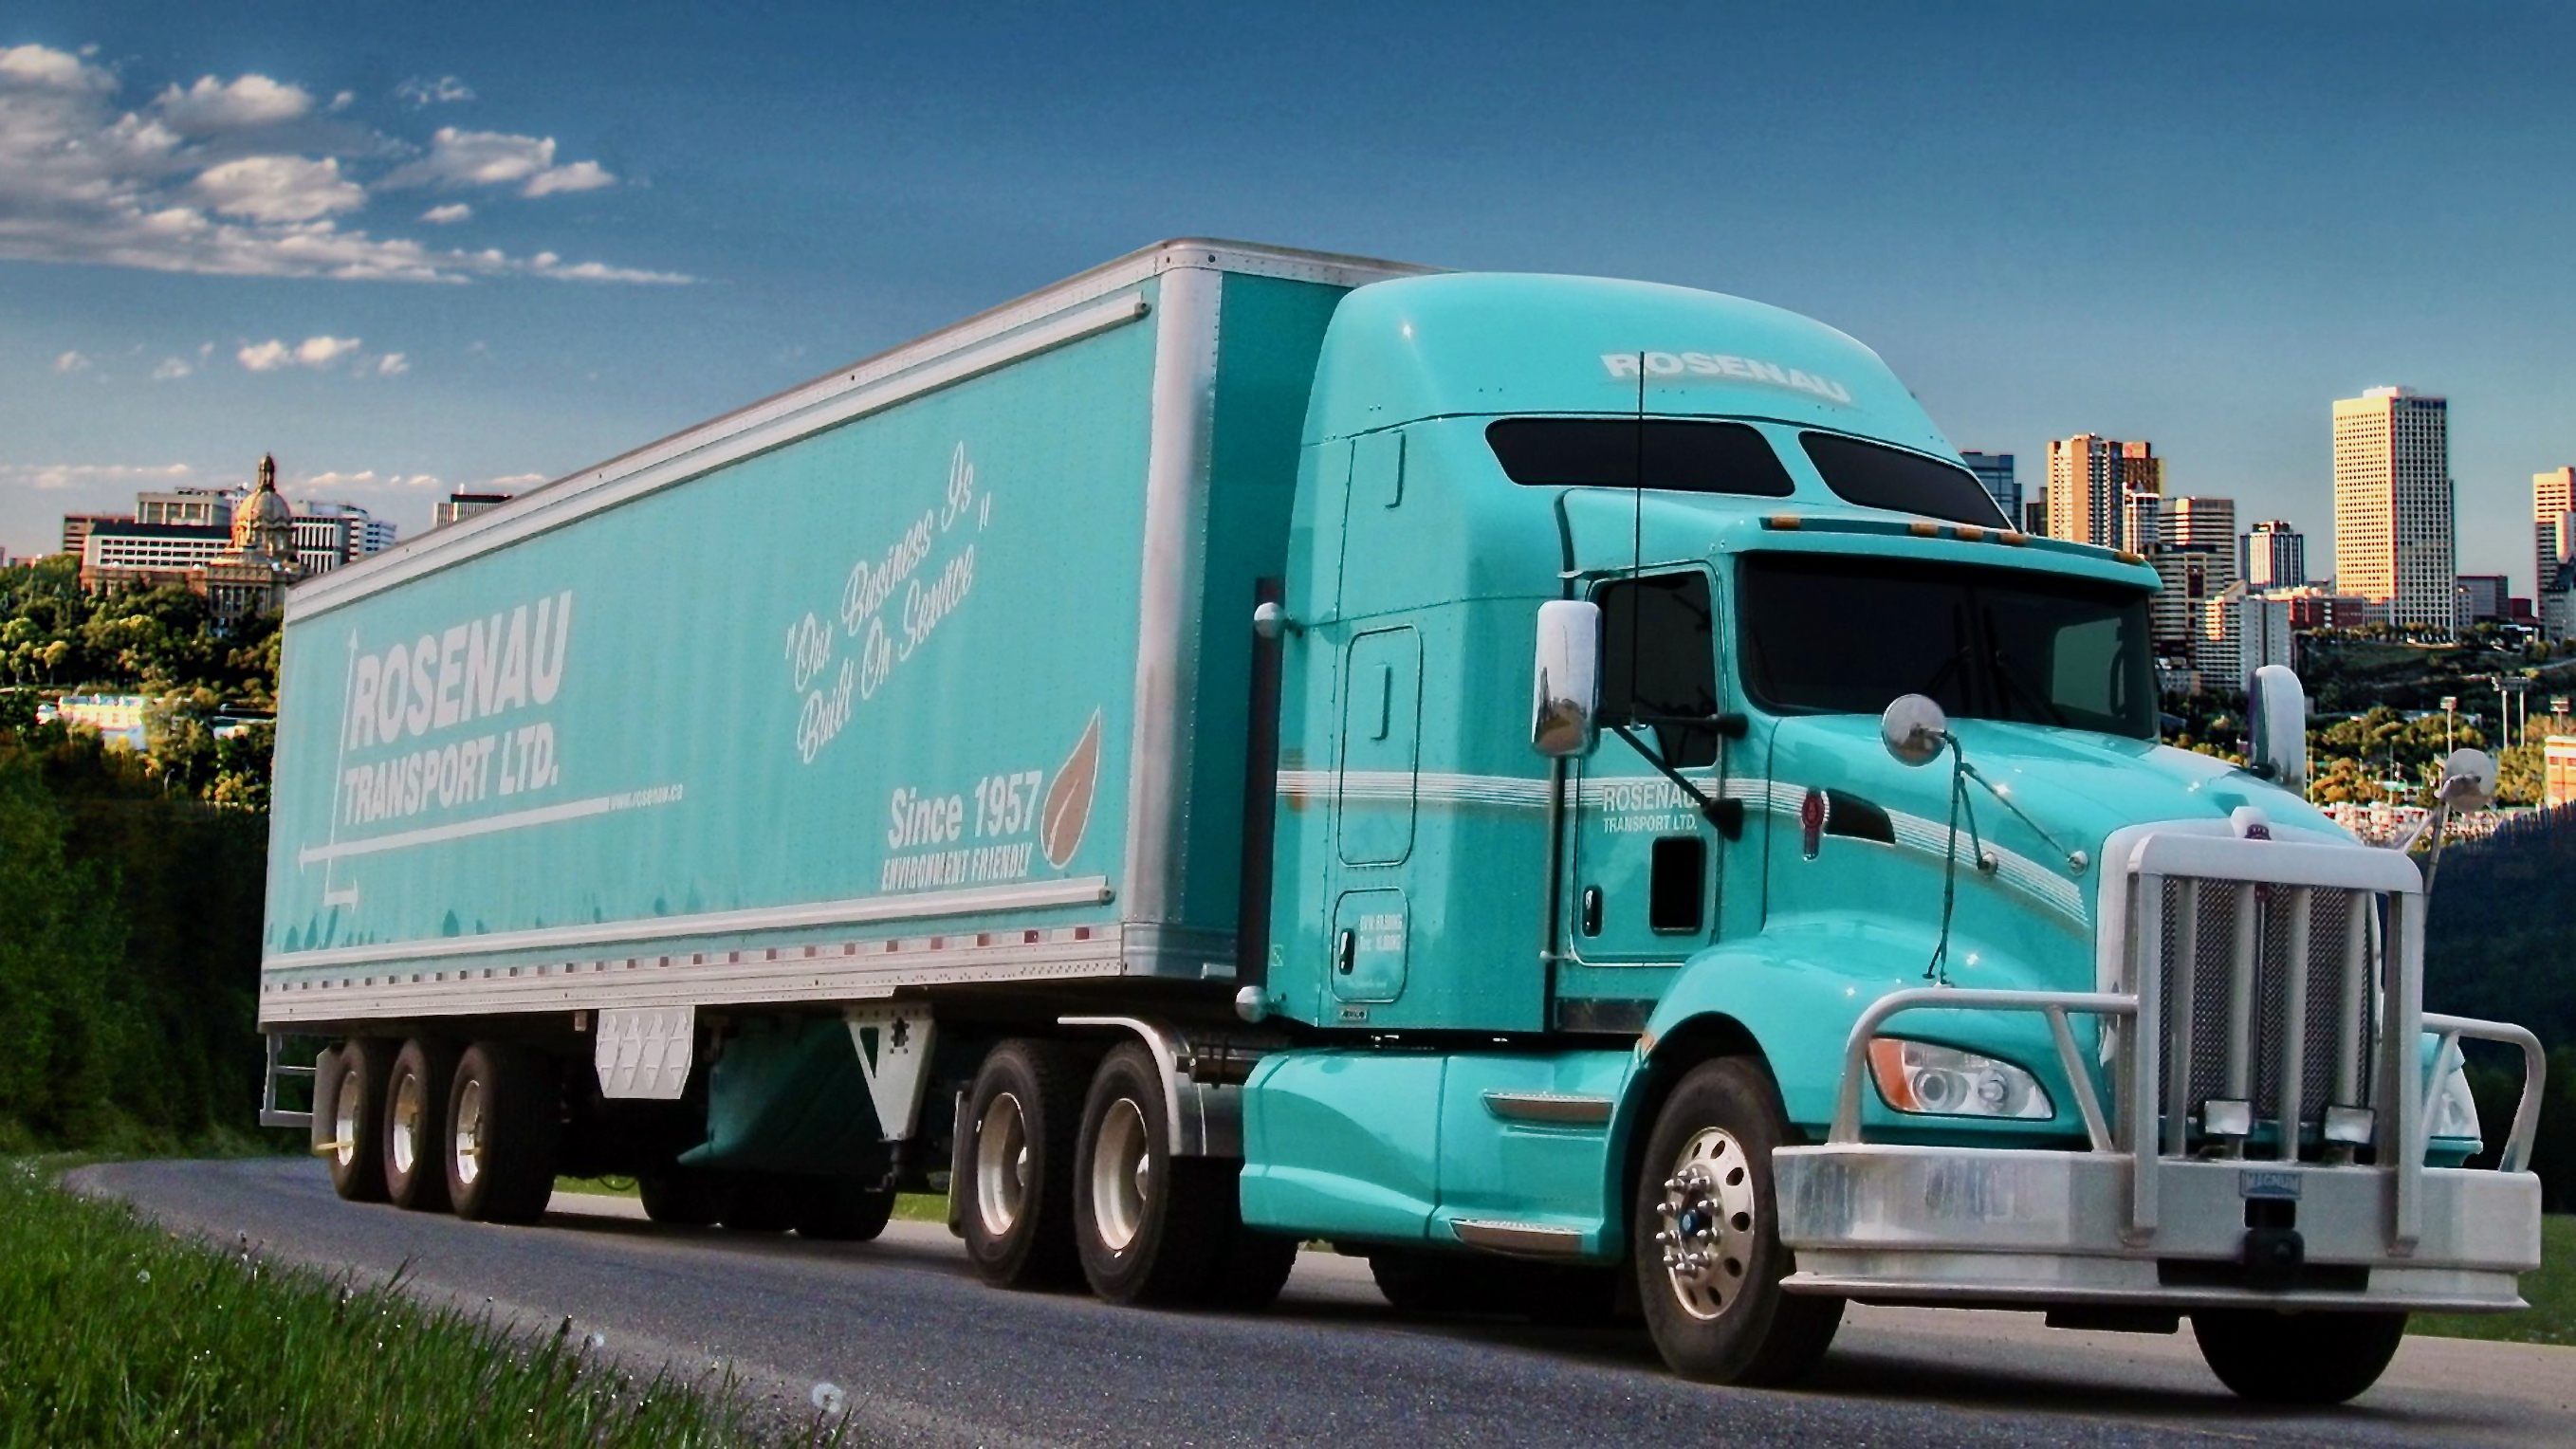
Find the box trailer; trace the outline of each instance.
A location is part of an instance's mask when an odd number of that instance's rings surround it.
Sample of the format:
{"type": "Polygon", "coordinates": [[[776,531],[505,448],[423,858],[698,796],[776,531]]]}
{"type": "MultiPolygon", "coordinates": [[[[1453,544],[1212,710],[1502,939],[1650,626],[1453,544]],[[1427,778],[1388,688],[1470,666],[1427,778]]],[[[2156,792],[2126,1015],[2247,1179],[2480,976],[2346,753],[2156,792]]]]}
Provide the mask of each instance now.
{"type": "MultiPolygon", "coordinates": [[[[2424,1016],[2420,1007],[2422,876],[2403,853],[2361,848],[2296,791],[2305,705],[2287,671],[2266,672],[2250,768],[2160,745],[2146,604],[2156,576],[2137,556],[2023,535],[1876,356],[1841,332],[1737,298],[1639,282],[1437,273],[1382,262],[1199,240],[1166,242],[297,587],[288,606],[259,1019],[272,1034],[268,1121],[309,1124],[343,1196],[526,1222],[561,1172],[634,1174],[656,1219],[864,1239],[902,1188],[944,1188],[969,1255],[1004,1286],[1080,1277],[1114,1300],[1262,1304],[1277,1293],[1301,1239],[1367,1255],[1382,1287],[1417,1306],[1640,1318],[1677,1371],[1735,1382],[1782,1381],[1811,1365],[1851,1299],[2045,1309],[2062,1321],[2164,1328],[2189,1316],[2212,1367],[2261,1398],[2341,1399],[2366,1387],[2416,1309],[2499,1310],[2537,1258],[2536,1047],[2518,1027],[2424,1016]],[[2460,1164],[2481,1144],[2458,1069],[2461,1038],[2521,1045],[2531,1078],[2498,1171],[2460,1164]],[[307,1114],[277,1103],[284,1041],[327,1041],[307,1114]]],[[[2444,792],[2472,800],[2492,767],[2463,754],[2444,792]]]]}

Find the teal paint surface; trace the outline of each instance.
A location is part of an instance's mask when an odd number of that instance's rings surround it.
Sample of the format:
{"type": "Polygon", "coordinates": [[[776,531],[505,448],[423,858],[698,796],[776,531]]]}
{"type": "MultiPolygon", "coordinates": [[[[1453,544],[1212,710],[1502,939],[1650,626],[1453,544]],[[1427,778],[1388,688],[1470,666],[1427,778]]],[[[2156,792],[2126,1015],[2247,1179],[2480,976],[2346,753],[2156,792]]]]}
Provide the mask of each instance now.
{"type": "Polygon", "coordinates": [[[886,1148],[848,1027],[830,1019],[771,1023],[755,1020],[725,1038],[720,1054],[708,1069],[708,1141],[680,1157],[687,1165],[830,1175],[865,1175],[883,1169],[886,1148]]]}
{"type": "Polygon", "coordinates": [[[1154,327],[1136,323],[865,417],[299,623],[288,632],[265,958],[273,969],[315,949],[666,918],[1119,872],[1122,849],[1154,327]],[[1087,740],[1096,782],[1087,824],[1057,860],[1039,839],[1039,805],[1087,740]],[[396,730],[382,731],[354,705],[371,660],[396,730]],[[476,671],[478,636],[500,638],[489,701],[476,671]],[[530,626],[524,703],[510,661],[524,613],[530,626]]]}

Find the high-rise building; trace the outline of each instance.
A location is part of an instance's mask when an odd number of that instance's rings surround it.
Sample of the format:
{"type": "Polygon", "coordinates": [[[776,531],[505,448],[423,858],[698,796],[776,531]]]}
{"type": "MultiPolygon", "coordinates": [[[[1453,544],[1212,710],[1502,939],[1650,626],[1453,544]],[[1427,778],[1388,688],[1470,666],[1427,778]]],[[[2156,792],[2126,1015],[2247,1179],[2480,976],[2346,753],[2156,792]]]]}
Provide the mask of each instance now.
{"type": "Polygon", "coordinates": [[[2563,467],[2533,475],[2535,534],[2535,589],[2546,590],[2555,572],[2555,566],[2576,556],[2576,500],[2576,467],[2563,467]]]}
{"type": "Polygon", "coordinates": [[[2018,523],[2022,516],[2022,493],[2016,477],[2014,455],[1963,451],[1961,458],[1996,503],[2005,518],[2018,523]]]}
{"type": "Polygon", "coordinates": [[[2287,520],[2270,520],[2256,523],[2239,542],[2240,578],[2252,588],[2258,590],[2300,586],[2306,584],[2304,536],[2287,520]]]}
{"type": "Polygon", "coordinates": [[[2048,535],[2102,546],[2142,551],[2154,538],[2128,539],[2123,528],[2131,509],[2131,493],[2162,494],[2162,460],[2154,456],[2150,442],[2124,442],[2085,433],[2049,442],[2048,535]]]}
{"type": "Polygon", "coordinates": [[[2454,627],[2456,568],[2453,483],[2448,471],[2447,401],[2398,387],[2380,387],[2333,404],[2337,587],[2385,606],[2393,625],[2448,630],[2454,627]]]}
{"type": "Polygon", "coordinates": [[[2150,602],[2150,635],[2152,648],[2159,656],[2195,659],[2207,602],[2219,596],[2231,582],[2233,559],[2229,552],[2204,546],[2158,547],[2147,554],[2147,560],[2159,576],[2161,586],[2150,602]]]}
{"type": "Polygon", "coordinates": [[[2023,532],[2035,536],[2048,536],[2048,490],[2043,486],[2026,498],[2019,520],[2023,532]]]}
{"type": "Polygon", "coordinates": [[[76,557],[85,557],[85,541],[94,528],[102,524],[122,524],[135,522],[131,515],[119,514],[80,513],[63,515],[61,534],[61,552],[76,557]]]}
{"type": "Polygon", "coordinates": [[[230,529],[236,496],[227,490],[183,488],[169,491],[138,493],[134,521],[146,524],[165,524],[230,529]]]}
{"type": "Polygon", "coordinates": [[[295,560],[308,578],[392,546],[396,526],[390,521],[375,519],[365,509],[349,503],[308,500],[294,505],[295,560]]]}
{"type": "Polygon", "coordinates": [[[432,528],[443,527],[491,510],[511,500],[512,494],[455,493],[434,506],[432,528]]]}
{"type": "Polygon", "coordinates": [[[2467,628],[2480,623],[2505,622],[2509,613],[2507,579],[2505,575],[2460,575],[2456,581],[2455,594],[2456,604],[2455,615],[2456,627],[2467,628]]]}
{"type": "Polygon", "coordinates": [[[2232,498],[2201,496],[2181,496],[2164,500],[2161,511],[2160,542],[2172,547],[2205,547],[2226,556],[2233,576],[2236,550],[2235,506],[2232,498]]]}

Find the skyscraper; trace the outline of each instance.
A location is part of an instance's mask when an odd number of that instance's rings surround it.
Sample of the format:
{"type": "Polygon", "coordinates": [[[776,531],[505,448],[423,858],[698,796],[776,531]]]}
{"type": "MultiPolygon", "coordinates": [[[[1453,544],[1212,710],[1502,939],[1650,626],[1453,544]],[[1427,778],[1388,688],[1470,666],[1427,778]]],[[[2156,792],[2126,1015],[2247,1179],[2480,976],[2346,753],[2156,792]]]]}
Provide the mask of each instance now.
{"type": "Polygon", "coordinates": [[[2533,475],[2535,531],[2535,592],[2548,591],[2559,564],[2576,555],[2576,522],[2568,516],[2576,510],[2576,467],[2564,467],[2533,475]]]}
{"type": "Polygon", "coordinates": [[[1993,499],[2006,518],[2018,524],[2022,517],[2022,493],[2016,477],[2014,455],[1963,451],[1962,459],[1993,499]]]}
{"type": "Polygon", "coordinates": [[[2255,591],[2306,584],[2303,535],[2286,519],[2257,522],[2241,541],[2240,556],[2241,579],[2255,591]]]}
{"type": "Polygon", "coordinates": [[[2398,387],[2381,387],[2333,404],[2334,477],[2336,504],[2336,577],[2338,590],[2381,604],[2393,624],[2451,630],[2455,618],[2456,548],[2452,481],[2448,472],[2446,400],[2398,387]]]}
{"type": "Polygon", "coordinates": [[[2154,457],[2150,442],[2124,442],[2085,433],[2049,442],[2048,535],[2062,539],[2141,551],[2159,541],[2154,538],[2127,539],[2124,526],[2133,510],[2128,496],[2134,493],[2162,493],[2162,460],[2154,457]]]}

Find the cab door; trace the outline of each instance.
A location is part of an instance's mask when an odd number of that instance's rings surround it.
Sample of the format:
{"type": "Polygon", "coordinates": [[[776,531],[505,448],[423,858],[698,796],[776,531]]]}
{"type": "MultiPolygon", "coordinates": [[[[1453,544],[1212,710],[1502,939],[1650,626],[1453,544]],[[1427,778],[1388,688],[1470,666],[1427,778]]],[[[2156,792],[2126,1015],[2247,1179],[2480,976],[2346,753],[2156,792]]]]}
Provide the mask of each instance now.
{"type": "MultiPolygon", "coordinates": [[[[1673,774],[1713,802],[1725,798],[1725,741],[1719,718],[1714,596],[1707,570],[1690,569],[1603,582],[1593,593],[1602,615],[1602,731],[1598,747],[1576,765],[1564,922],[1563,956],[1575,967],[1673,966],[1713,938],[1717,917],[1718,864],[1725,837],[1673,774]],[[1669,775],[1636,746],[1658,754],[1669,775]]],[[[1572,1027],[1601,1011],[1571,1004],[1588,999],[1622,1002],[1626,1015],[1660,990],[1660,981],[1577,970],[1560,974],[1558,1021],[1572,1027]]],[[[1722,804],[1720,819],[1741,808],[1722,804]]]]}

